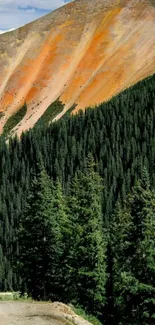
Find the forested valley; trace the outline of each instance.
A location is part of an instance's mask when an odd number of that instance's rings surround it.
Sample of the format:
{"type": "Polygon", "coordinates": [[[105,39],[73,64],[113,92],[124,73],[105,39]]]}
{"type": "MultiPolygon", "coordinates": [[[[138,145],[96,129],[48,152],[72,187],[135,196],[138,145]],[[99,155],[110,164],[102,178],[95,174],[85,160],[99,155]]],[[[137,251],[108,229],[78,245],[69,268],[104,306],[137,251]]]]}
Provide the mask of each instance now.
{"type": "Polygon", "coordinates": [[[47,126],[40,120],[38,125],[31,130],[22,134],[21,138],[14,137],[6,141],[6,134],[1,136],[0,141],[0,291],[12,290],[26,292],[36,300],[56,300],[80,306],[89,313],[98,317],[103,324],[135,325],[155,323],[155,76],[152,76],[118,95],[107,102],[73,116],[65,115],[62,119],[47,126]]]}

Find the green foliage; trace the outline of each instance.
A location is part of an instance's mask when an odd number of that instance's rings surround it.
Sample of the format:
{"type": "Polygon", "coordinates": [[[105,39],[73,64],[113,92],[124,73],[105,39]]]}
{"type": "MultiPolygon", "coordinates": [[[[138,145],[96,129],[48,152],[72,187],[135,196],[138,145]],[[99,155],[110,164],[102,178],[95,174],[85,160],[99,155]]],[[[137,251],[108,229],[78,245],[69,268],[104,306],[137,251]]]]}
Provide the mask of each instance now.
{"type": "Polygon", "coordinates": [[[20,292],[2,292],[4,293],[0,293],[0,301],[31,301],[33,300],[29,297],[28,297],[27,293],[24,293],[22,296],[20,292]]]}
{"type": "Polygon", "coordinates": [[[59,99],[55,101],[46,109],[46,110],[36,123],[35,126],[36,127],[48,126],[51,121],[52,123],[52,121],[57,115],[63,111],[64,107],[64,106],[60,100],[59,99]]]}
{"type": "Polygon", "coordinates": [[[67,258],[68,252],[70,248],[70,224],[68,216],[68,211],[67,207],[66,198],[63,193],[61,182],[57,179],[54,185],[53,184],[51,207],[50,213],[51,217],[55,222],[55,226],[53,221],[53,225],[55,228],[56,235],[55,244],[55,258],[54,262],[56,262],[55,270],[53,273],[53,280],[52,287],[50,287],[50,283],[48,283],[49,287],[49,292],[47,296],[54,300],[58,300],[60,299],[68,302],[68,296],[66,299],[66,293],[67,289],[66,286],[69,275],[68,272],[67,262],[67,258]]]}
{"type": "Polygon", "coordinates": [[[141,182],[136,185],[124,206],[118,205],[112,223],[112,236],[111,240],[113,253],[113,275],[114,297],[117,311],[117,315],[119,315],[118,323],[121,324],[154,324],[155,294],[155,287],[154,283],[155,275],[155,197],[155,191],[150,191],[149,186],[145,187],[145,182],[141,182]]]}
{"type": "Polygon", "coordinates": [[[82,308],[78,307],[72,307],[73,311],[78,315],[80,316],[87,321],[94,325],[101,325],[102,323],[94,316],[90,314],[87,314],[82,308]]]}
{"type": "Polygon", "coordinates": [[[105,300],[106,270],[106,247],[107,245],[105,233],[103,226],[102,215],[101,193],[102,189],[101,178],[94,170],[94,162],[91,156],[87,160],[86,171],[75,176],[75,177],[72,183],[69,200],[70,214],[72,229],[72,233],[70,238],[71,246],[69,265],[72,273],[71,280],[73,284],[73,298],[81,304],[87,311],[97,315],[102,313],[105,300]]]}
{"type": "Polygon", "coordinates": [[[76,104],[73,104],[66,112],[63,116],[63,117],[70,116],[71,116],[71,114],[74,110],[76,108],[76,104]]]}
{"type": "Polygon", "coordinates": [[[52,212],[52,193],[49,179],[41,163],[38,168],[37,178],[34,179],[28,201],[23,218],[21,220],[21,224],[19,236],[19,259],[20,263],[19,265],[20,273],[24,283],[27,287],[28,293],[32,295],[33,298],[38,299],[46,299],[53,290],[52,289],[54,281],[53,281],[56,271],[58,271],[57,266],[57,261],[59,261],[59,256],[61,248],[59,244],[60,238],[59,225],[52,212]]]}
{"type": "Polygon", "coordinates": [[[3,133],[4,136],[8,136],[13,128],[23,119],[26,114],[27,110],[27,107],[26,102],[18,111],[9,118],[4,126],[3,133]]]}
{"type": "MultiPolygon", "coordinates": [[[[19,255],[19,243],[18,239],[19,225],[23,223],[25,216],[25,230],[31,225],[29,239],[37,251],[40,263],[36,273],[38,278],[42,277],[40,292],[46,291],[42,296],[79,304],[86,310],[98,315],[103,311],[103,321],[107,324],[154,324],[154,224],[155,152],[155,75],[126,90],[118,96],[94,109],[89,109],[74,116],[68,116],[48,126],[50,118],[46,120],[45,126],[39,126],[22,135],[20,140],[16,138],[10,139],[7,145],[1,136],[0,141],[0,291],[17,291],[26,280],[30,293],[32,288],[25,273],[19,274],[16,261],[19,255]],[[42,267],[44,255],[35,245],[41,243],[42,230],[47,216],[47,227],[45,227],[51,243],[49,247],[45,246],[46,256],[51,252],[53,257],[49,260],[46,277],[42,267]],[[39,197],[37,185],[40,180],[37,161],[41,153],[47,174],[50,202],[48,202],[45,181],[43,187],[42,198],[39,197]],[[90,177],[90,172],[86,171],[86,160],[89,153],[93,156],[96,163],[94,170],[103,178],[104,186],[100,188],[96,174],[90,177]],[[35,229],[35,221],[39,223],[35,229]],[[35,204],[39,213],[36,213],[35,204]],[[39,228],[40,221],[43,226],[39,228]],[[96,259],[98,263],[94,265],[96,259]],[[99,200],[99,191],[101,196],[99,200]]],[[[21,263],[30,256],[32,261],[33,253],[29,246],[27,250],[23,250],[21,263]]],[[[25,266],[28,272],[29,267],[26,261],[25,266]]]]}

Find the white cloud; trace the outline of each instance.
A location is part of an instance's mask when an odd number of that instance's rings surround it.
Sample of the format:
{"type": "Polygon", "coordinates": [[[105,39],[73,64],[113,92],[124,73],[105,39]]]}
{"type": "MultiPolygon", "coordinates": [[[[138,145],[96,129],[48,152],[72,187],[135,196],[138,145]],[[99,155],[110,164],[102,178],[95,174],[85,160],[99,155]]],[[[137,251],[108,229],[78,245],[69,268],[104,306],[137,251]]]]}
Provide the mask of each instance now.
{"type": "Polygon", "coordinates": [[[66,3],[71,1],[73,0],[21,0],[0,0],[0,31],[16,28],[40,17],[45,14],[49,11],[49,12],[56,9],[60,7],[66,3]]]}

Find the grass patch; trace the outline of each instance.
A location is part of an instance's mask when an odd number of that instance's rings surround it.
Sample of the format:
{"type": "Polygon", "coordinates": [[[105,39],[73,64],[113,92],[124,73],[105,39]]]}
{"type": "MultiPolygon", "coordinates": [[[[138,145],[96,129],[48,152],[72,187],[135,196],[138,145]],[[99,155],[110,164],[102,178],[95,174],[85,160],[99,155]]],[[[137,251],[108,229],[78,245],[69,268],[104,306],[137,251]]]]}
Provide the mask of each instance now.
{"type": "Polygon", "coordinates": [[[18,111],[9,118],[4,126],[3,131],[3,135],[5,136],[9,135],[9,134],[14,127],[23,119],[27,111],[27,107],[26,102],[18,111]]]}
{"type": "Polygon", "coordinates": [[[64,104],[58,99],[50,105],[46,110],[42,116],[40,118],[35,125],[35,127],[45,126],[49,124],[58,114],[62,112],[64,108],[64,104]]]}
{"type": "Polygon", "coordinates": [[[77,104],[73,104],[66,112],[63,116],[63,117],[70,116],[74,109],[76,108],[77,104]]]}
{"type": "Polygon", "coordinates": [[[94,325],[102,325],[102,323],[94,316],[90,314],[87,314],[82,308],[78,307],[73,307],[71,306],[72,310],[78,315],[81,316],[81,317],[94,325]]]}
{"type": "Polygon", "coordinates": [[[24,295],[23,294],[22,296],[20,292],[1,292],[0,295],[0,301],[31,301],[33,300],[29,297],[28,296],[26,292],[24,295]]]}

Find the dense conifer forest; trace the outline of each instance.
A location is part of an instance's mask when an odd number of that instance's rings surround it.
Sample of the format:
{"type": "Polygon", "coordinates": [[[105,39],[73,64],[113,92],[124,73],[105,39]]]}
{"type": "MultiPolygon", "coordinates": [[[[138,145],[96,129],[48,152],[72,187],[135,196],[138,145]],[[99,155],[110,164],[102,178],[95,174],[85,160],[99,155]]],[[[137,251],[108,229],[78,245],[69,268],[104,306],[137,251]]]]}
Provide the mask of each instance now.
{"type": "Polygon", "coordinates": [[[155,75],[120,94],[108,102],[82,112],[75,116],[65,116],[59,121],[49,125],[39,122],[35,128],[21,135],[21,139],[15,138],[5,141],[6,133],[0,137],[0,291],[13,290],[27,291],[35,299],[50,300],[58,300],[83,307],[87,312],[96,315],[104,324],[135,325],[155,323],[155,75]]]}

